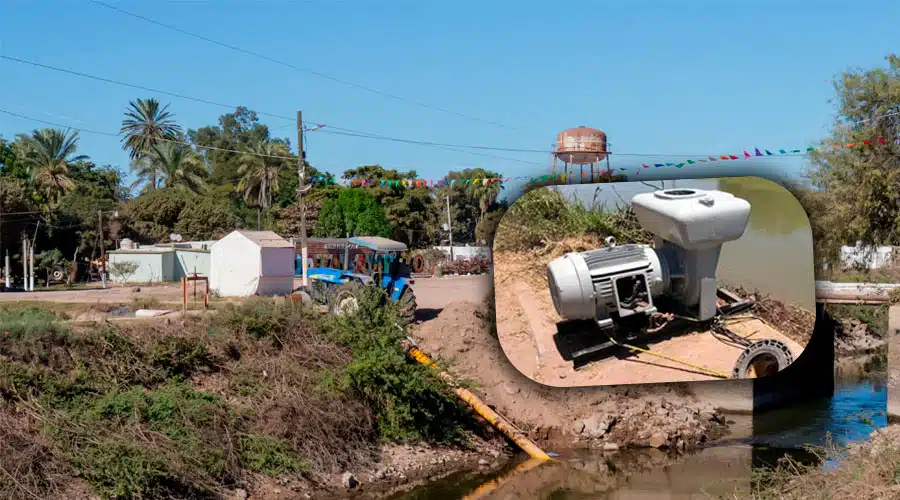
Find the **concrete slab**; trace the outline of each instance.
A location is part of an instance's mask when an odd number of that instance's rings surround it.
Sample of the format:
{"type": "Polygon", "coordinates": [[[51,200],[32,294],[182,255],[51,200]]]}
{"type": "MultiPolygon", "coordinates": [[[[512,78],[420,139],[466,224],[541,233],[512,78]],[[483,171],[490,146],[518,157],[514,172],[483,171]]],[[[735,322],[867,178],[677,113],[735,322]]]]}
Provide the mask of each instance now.
{"type": "Polygon", "coordinates": [[[887,411],[889,416],[896,418],[900,418],[900,334],[900,304],[890,306],[888,317],[888,396],[887,411]]]}
{"type": "Polygon", "coordinates": [[[142,318],[163,316],[172,312],[173,311],[167,310],[159,310],[143,309],[139,309],[135,311],[135,317],[142,318]]]}

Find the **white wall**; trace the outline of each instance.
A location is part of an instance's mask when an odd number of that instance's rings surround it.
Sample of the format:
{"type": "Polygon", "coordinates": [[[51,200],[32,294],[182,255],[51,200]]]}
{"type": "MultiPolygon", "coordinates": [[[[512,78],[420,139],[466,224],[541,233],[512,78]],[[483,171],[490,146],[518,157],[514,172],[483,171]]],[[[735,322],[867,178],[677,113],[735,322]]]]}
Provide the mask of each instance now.
{"type": "Polygon", "coordinates": [[[256,244],[237,232],[234,232],[214,244],[210,251],[210,289],[221,296],[241,297],[254,295],[257,291],[260,277],[261,265],[261,254],[260,249],[256,244]]]}
{"type": "MultiPolygon", "coordinates": [[[[490,259],[490,248],[485,246],[453,246],[453,254],[455,259],[466,259],[475,257],[479,257],[485,259],[490,259]]],[[[443,252],[449,256],[450,252],[450,246],[436,246],[434,248],[443,252]]]]}
{"type": "Polygon", "coordinates": [[[876,269],[892,265],[892,260],[894,247],[888,246],[881,246],[873,248],[868,248],[860,246],[845,246],[841,248],[841,263],[842,267],[849,268],[858,265],[862,265],[869,269],[876,269]]]}
{"type": "MultiPolygon", "coordinates": [[[[110,265],[120,262],[134,262],[138,266],[133,274],[125,278],[124,283],[143,283],[166,282],[174,280],[173,266],[174,262],[174,252],[150,252],[130,251],[108,252],[110,265]]],[[[119,277],[110,272],[110,278],[119,283],[119,277]]]]}

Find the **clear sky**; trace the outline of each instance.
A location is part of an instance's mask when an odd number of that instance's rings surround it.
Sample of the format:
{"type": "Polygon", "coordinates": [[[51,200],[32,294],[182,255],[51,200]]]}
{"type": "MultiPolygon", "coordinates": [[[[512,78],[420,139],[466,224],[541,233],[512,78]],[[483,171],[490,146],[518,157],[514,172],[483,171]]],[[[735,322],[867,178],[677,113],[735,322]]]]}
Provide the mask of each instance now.
{"type": "MultiPolygon", "coordinates": [[[[845,1],[574,1],[570,2],[373,0],[185,0],[107,1],[124,9],[300,67],[406,98],[392,99],[186,36],[83,0],[0,0],[0,54],[288,117],[301,108],[308,121],[388,136],[447,143],[548,150],[560,130],[585,124],[607,131],[613,152],[660,153],[659,157],[614,156],[612,165],[633,172],[643,162],[677,162],[680,154],[738,154],[745,149],[804,148],[826,135],[834,116],[832,78],[847,68],[880,66],[890,50],[900,50],[900,2],[882,2],[856,7],[845,1]],[[485,120],[470,119],[416,105],[416,101],[485,120]]],[[[74,127],[117,133],[128,100],[151,96],[146,92],[0,60],[0,105],[2,109],[74,127]]],[[[514,161],[436,148],[312,132],[308,133],[308,161],[336,174],[359,165],[378,163],[390,168],[415,169],[423,179],[437,179],[452,169],[483,166],[510,176],[542,174],[549,170],[549,153],[481,152],[520,160],[514,161]]],[[[742,163],[743,171],[707,166],[644,170],[642,176],[718,176],[801,168],[801,160],[771,159],[742,163]]],[[[228,109],[157,95],[189,129],[212,123],[228,109]]],[[[83,132],[79,151],[99,162],[128,166],[117,138],[83,132]]],[[[0,113],[0,134],[7,138],[43,125],[0,113]]],[[[297,139],[292,121],[261,116],[279,135],[297,139]]]]}

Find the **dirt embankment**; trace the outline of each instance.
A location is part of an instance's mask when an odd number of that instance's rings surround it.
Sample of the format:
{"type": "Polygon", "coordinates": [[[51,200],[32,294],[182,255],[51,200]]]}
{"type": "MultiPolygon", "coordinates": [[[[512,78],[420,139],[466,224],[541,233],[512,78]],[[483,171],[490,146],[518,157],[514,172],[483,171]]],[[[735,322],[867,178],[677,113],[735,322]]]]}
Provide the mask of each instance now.
{"type": "Polygon", "coordinates": [[[47,310],[0,311],[0,498],[93,499],[99,496],[122,498],[232,498],[236,499],[337,498],[349,493],[374,495],[451,472],[502,467],[512,452],[499,433],[474,424],[467,412],[459,411],[440,380],[425,375],[427,368],[405,361],[393,323],[370,314],[340,320],[260,298],[237,308],[178,324],[164,321],[72,327],[47,310]]]}
{"type": "Polygon", "coordinates": [[[477,393],[534,439],[546,446],[557,448],[587,448],[612,450],[624,446],[640,446],[690,448],[727,434],[727,425],[711,404],[697,400],[684,384],[652,386],[556,388],[537,383],[520,373],[508,360],[498,340],[489,334],[489,327],[482,319],[484,306],[464,301],[450,304],[434,319],[424,323],[411,333],[427,353],[437,358],[438,363],[459,379],[470,381],[477,393]]]}
{"type": "MultiPolygon", "coordinates": [[[[497,330],[503,350],[516,368],[538,382],[557,387],[566,387],[683,382],[721,379],[730,375],[745,346],[706,328],[651,340],[650,352],[632,352],[626,357],[607,357],[576,370],[564,351],[572,349],[558,329],[561,319],[555,311],[547,284],[546,271],[549,261],[568,252],[595,248],[599,243],[588,238],[566,240],[532,251],[495,253],[495,282],[497,330]]],[[[729,317],[723,322],[733,334],[744,338],[743,343],[766,339],[776,339],[787,345],[796,360],[801,354],[813,328],[814,314],[784,305],[770,299],[761,297],[761,306],[754,311],[729,317]]],[[[601,343],[603,338],[579,334],[582,342],[601,343]]]]}
{"type": "Polygon", "coordinates": [[[898,498],[898,488],[896,478],[897,464],[900,459],[900,426],[894,425],[873,431],[869,441],[827,451],[822,458],[838,459],[836,466],[824,468],[817,464],[805,465],[787,461],[768,473],[760,475],[760,480],[753,489],[753,493],[745,492],[748,498],[789,500],[797,500],[813,498],[847,499],[854,498],[878,500],[892,500],[898,498]]]}

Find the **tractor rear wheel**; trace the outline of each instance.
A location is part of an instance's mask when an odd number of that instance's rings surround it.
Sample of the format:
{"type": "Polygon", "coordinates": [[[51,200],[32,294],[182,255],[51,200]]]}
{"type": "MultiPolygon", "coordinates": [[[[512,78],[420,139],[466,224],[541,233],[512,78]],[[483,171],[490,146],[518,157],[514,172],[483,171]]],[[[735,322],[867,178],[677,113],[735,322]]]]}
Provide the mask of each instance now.
{"type": "Polygon", "coordinates": [[[417,308],[416,298],[414,292],[411,287],[407,287],[402,293],[398,301],[398,305],[400,309],[399,319],[406,325],[413,323],[415,320],[415,312],[417,308]]]}
{"type": "Polygon", "coordinates": [[[356,313],[359,309],[359,303],[362,297],[362,293],[364,290],[364,285],[355,281],[351,281],[340,286],[331,299],[329,308],[331,313],[336,316],[341,316],[356,313]]]}

